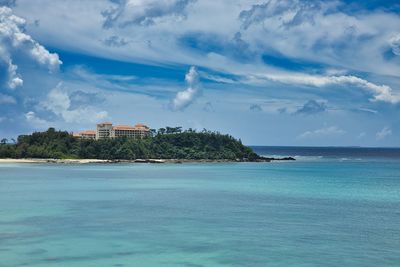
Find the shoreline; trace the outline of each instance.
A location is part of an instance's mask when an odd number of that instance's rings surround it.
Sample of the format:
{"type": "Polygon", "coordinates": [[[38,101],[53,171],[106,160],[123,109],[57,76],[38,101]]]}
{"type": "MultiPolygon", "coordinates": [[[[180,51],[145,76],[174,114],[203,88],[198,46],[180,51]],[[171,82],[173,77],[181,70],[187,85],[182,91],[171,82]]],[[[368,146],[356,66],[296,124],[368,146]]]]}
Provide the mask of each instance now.
{"type": "Polygon", "coordinates": [[[291,161],[296,159],[290,157],[286,157],[282,158],[262,158],[258,160],[254,161],[239,160],[223,160],[225,159],[217,160],[201,159],[197,160],[179,159],[146,159],[124,160],[114,160],[92,159],[53,159],[31,158],[21,158],[23,159],[6,158],[0,159],[0,164],[15,163],[23,163],[34,164],[41,163],[64,164],[106,164],[129,163],[149,163],[154,164],[171,163],[175,164],[188,163],[228,163],[251,162],[258,163],[262,162],[281,161],[291,161]]]}

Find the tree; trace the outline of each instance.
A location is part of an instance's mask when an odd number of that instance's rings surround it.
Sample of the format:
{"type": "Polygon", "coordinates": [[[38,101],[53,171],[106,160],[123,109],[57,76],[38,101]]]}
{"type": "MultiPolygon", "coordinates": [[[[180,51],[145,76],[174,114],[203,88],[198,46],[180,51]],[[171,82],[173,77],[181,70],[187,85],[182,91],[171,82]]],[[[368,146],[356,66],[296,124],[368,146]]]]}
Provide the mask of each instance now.
{"type": "Polygon", "coordinates": [[[87,158],[110,159],[135,159],[139,158],[146,159],[151,158],[174,159],[185,159],[234,160],[238,159],[254,161],[260,158],[252,149],[245,146],[238,140],[229,135],[224,135],[217,132],[212,132],[205,129],[201,132],[190,129],[182,131],[182,127],[166,127],[158,129],[158,134],[152,137],[142,139],[128,138],[115,138],[96,140],[76,139],[70,133],[63,131],[57,131],[52,128],[45,132],[36,132],[29,135],[22,135],[18,137],[18,142],[11,144],[7,144],[7,139],[0,140],[0,157],[10,157],[21,158],[25,157],[48,158],[87,158]],[[169,134],[165,134],[167,128],[169,134]]]}
{"type": "Polygon", "coordinates": [[[164,133],[165,135],[166,129],[164,128],[159,128],[158,133],[159,134],[163,135],[164,133]]]}
{"type": "Polygon", "coordinates": [[[2,138],[4,139],[1,139],[0,143],[4,145],[5,144],[9,141],[8,140],[7,138],[2,138]]]}

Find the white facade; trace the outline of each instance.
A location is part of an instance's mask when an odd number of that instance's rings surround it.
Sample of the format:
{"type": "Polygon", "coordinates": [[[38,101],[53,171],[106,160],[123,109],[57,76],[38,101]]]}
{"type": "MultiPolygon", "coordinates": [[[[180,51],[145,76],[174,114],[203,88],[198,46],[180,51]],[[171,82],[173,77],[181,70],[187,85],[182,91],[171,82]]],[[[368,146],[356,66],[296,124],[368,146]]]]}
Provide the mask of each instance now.
{"type": "Polygon", "coordinates": [[[101,123],[97,124],[96,135],[96,140],[107,138],[111,138],[114,137],[113,129],[112,124],[111,122],[103,122],[105,123],[101,123]]]}
{"type": "Polygon", "coordinates": [[[134,126],[124,125],[119,125],[113,126],[111,122],[104,122],[106,123],[101,123],[97,124],[96,135],[96,140],[107,138],[125,137],[136,138],[142,138],[146,137],[150,135],[150,130],[147,126],[142,124],[138,124],[134,126]]]}

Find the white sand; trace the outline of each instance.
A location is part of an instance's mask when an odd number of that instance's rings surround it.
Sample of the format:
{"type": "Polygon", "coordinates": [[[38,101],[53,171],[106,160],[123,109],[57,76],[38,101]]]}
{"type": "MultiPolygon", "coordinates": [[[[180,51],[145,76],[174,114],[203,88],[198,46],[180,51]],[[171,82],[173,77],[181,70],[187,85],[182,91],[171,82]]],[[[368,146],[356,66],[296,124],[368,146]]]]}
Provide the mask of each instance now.
{"type": "Polygon", "coordinates": [[[10,159],[6,158],[8,159],[0,159],[0,164],[3,163],[74,163],[79,164],[98,163],[104,163],[111,162],[107,160],[93,159],[10,159]]]}

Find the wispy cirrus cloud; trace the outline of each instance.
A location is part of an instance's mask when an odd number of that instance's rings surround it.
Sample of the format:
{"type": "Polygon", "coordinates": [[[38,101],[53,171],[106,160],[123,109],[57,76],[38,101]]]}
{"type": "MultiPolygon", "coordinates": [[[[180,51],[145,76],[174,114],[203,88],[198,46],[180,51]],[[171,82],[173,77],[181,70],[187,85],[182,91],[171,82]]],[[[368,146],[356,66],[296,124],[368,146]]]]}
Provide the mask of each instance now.
{"type": "Polygon", "coordinates": [[[155,24],[157,20],[160,20],[166,17],[176,20],[180,20],[186,17],[185,9],[191,3],[195,2],[197,0],[176,0],[154,1],[122,0],[112,1],[115,5],[102,12],[104,19],[103,27],[108,28],[116,26],[122,28],[130,25],[149,26],[155,24]]]}
{"type": "Polygon", "coordinates": [[[284,1],[270,0],[263,3],[252,5],[250,9],[242,11],[239,15],[239,17],[242,22],[242,26],[245,30],[254,24],[259,24],[271,18],[278,17],[281,25],[287,27],[299,25],[303,23],[307,23],[314,24],[314,17],[318,15],[319,12],[323,13],[333,4],[324,4],[323,2],[313,1],[300,1],[294,0],[284,1]]]}
{"type": "Polygon", "coordinates": [[[378,140],[382,140],[391,135],[392,135],[392,131],[390,127],[386,126],[381,129],[381,130],[376,133],[376,139],[378,140]]]}
{"type": "Polygon", "coordinates": [[[343,86],[353,86],[361,88],[367,91],[372,94],[371,101],[379,101],[391,103],[396,104],[400,102],[400,92],[395,91],[390,87],[386,85],[381,85],[373,83],[361,78],[352,75],[334,76],[308,75],[309,74],[293,73],[292,74],[286,73],[282,73],[280,74],[265,74],[257,76],[251,75],[249,79],[250,82],[255,79],[265,79],[283,83],[303,85],[317,87],[322,87],[338,85],[343,86]]]}

